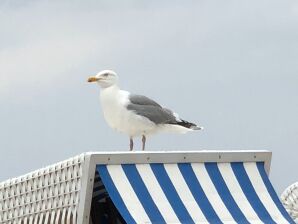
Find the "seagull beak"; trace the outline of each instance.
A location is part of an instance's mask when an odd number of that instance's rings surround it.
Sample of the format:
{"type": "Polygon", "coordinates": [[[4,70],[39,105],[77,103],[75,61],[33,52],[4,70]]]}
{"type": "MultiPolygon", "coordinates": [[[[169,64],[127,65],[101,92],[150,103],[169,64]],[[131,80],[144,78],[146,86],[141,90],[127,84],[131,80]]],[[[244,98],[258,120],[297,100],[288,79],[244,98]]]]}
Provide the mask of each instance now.
{"type": "Polygon", "coordinates": [[[93,76],[88,78],[88,82],[95,82],[101,79],[94,76],[93,76]]]}

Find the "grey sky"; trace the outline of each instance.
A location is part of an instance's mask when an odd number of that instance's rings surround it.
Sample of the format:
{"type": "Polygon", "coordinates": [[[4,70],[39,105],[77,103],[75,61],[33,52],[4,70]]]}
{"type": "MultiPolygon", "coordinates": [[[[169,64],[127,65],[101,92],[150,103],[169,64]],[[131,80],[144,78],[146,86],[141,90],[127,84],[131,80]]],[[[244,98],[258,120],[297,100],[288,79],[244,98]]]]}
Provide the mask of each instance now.
{"type": "MultiPolygon", "coordinates": [[[[277,1],[268,0],[236,1],[160,1],[127,1],[123,3],[108,1],[5,1],[0,2],[0,137],[0,181],[13,177],[86,151],[128,150],[128,138],[115,132],[108,127],[103,118],[98,100],[99,88],[86,82],[87,77],[105,69],[114,69],[120,77],[121,87],[135,93],[144,94],[177,111],[181,117],[204,126],[205,131],[182,135],[161,134],[148,139],[147,149],[157,150],[236,149],[267,149],[273,151],[271,178],[278,191],[283,191],[286,186],[298,180],[297,168],[298,144],[298,62],[298,2],[293,0],[277,1]]],[[[140,140],[136,140],[136,148],[140,148],[140,140]]]]}

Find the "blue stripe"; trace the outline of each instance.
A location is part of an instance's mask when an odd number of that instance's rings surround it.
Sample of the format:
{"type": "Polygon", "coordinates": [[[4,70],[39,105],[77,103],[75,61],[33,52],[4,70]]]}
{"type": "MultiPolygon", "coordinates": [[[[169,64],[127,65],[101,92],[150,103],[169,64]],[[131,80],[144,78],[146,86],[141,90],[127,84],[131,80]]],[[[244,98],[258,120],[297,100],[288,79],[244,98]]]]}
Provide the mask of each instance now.
{"type": "Polygon", "coordinates": [[[105,165],[97,165],[97,167],[96,168],[99,173],[104,184],[110,196],[116,207],[126,222],[130,224],[136,224],[136,222],[133,218],[129,212],[120,195],[115,185],[114,184],[112,179],[107,169],[107,166],[105,165]]]}
{"type": "Polygon", "coordinates": [[[161,224],[162,224],[166,223],[159,210],[158,209],[146,187],[136,167],[134,164],[124,164],[126,165],[122,165],[122,167],[128,179],[138,198],[145,210],[152,223],[161,224]]]}
{"type": "Polygon", "coordinates": [[[185,207],[175,188],[172,183],[163,165],[164,164],[150,164],[152,170],[162,189],[173,209],[181,223],[185,223],[189,224],[193,223],[194,224],[194,222],[185,207]]]}
{"type": "Polygon", "coordinates": [[[223,178],[217,165],[217,163],[209,162],[211,163],[205,163],[205,166],[208,173],[216,189],[222,200],[234,219],[237,223],[241,223],[246,224],[250,223],[248,221],[235,201],[228,188],[223,178]]]}
{"type": "Polygon", "coordinates": [[[214,209],[209,201],[196,176],[193,170],[191,165],[188,163],[179,163],[178,166],[182,174],[184,179],[188,186],[193,196],[200,208],[209,223],[218,224],[222,224],[222,222],[216,213],[214,209]]]}
{"type": "Polygon", "coordinates": [[[284,217],[289,223],[295,224],[295,223],[285,209],[280,201],[278,196],[273,187],[265,171],[264,164],[264,162],[257,162],[257,167],[264,183],[272,199],[278,208],[281,213],[284,217]]]}
{"type": "Polygon", "coordinates": [[[246,197],[258,216],[261,220],[262,221],[267,224],[275,223],[266,209],[259,198],[247,174],[243,164],[242,162],[234,162],[230,164],[236,177],[246,197]]]}

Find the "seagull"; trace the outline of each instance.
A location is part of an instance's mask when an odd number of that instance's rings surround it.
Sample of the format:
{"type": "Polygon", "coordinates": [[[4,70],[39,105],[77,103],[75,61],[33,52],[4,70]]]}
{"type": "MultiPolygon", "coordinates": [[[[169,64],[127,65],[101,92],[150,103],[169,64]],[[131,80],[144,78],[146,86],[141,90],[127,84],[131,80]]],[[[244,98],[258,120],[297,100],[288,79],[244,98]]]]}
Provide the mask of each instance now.
{"type": "Polygon", "coordinates": [[[114,129],[129,136],[130,140],[130,151],[132,151],[134,143],[132,138],[142,136],[142,150],[145,150],[146,136],[162,131],[178,133],[186,133],[191,131],[204,129],[195,124],[182,119],[178,115],[178,114],[162,106],[153,100],[145,96],[133,94],[127,91],[120,89],[118,85],[118,76],[113,70],[103,70],[96,75],[88,78],[88,82],[92,82],[96,83],[101,87],[100,98],[101,105],[105,119],[109,126],[114,129]]]}

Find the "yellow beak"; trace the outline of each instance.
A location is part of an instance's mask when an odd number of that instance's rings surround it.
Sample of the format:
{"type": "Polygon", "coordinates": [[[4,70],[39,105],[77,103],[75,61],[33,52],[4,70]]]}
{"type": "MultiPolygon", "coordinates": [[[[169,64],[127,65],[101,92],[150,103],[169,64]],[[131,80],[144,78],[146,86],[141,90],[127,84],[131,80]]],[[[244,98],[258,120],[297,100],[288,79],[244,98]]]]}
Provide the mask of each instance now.
{"type": "Polygon", "coordinates": [[[88,82],[95,82],[101,79],[94,76],[93,76],[88,78],[88,82]]]}

